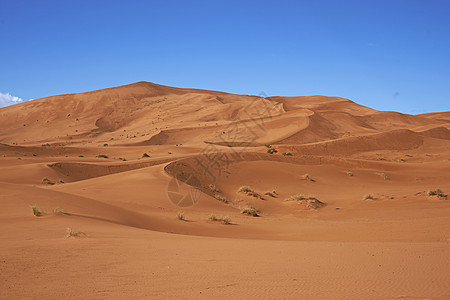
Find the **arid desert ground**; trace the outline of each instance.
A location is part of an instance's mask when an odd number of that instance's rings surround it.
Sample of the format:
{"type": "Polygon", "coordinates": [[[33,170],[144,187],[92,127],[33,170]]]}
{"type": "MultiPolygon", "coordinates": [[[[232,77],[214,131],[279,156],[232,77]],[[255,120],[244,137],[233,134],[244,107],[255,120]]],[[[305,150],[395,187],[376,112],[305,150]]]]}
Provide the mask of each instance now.
{"type": "Polygon", "coordinates": [[[167,87],[147,82],[77,94],[59,95],[35,100],[0,109],[0,299],[115,299],[120,298],[343,299],[450,299],[450,195],[450,136],[450,112],[413,115],[374,110],[343,98],[319,96],[289,97],[267,97],[263,95],[237,95],[213,91],[167,87]]]}

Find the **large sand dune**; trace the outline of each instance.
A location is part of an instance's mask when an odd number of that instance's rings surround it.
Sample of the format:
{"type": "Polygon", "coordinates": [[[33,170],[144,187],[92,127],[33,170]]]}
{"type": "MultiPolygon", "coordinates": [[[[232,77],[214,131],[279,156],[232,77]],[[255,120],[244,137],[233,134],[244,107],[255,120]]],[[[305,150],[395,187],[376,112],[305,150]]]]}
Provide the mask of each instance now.
{"type": "Polygon", "coordinates": [[[377,111],[342,98],[318,96],[296,97],[264,97],[168,87],[146,82],[78,94],[59,95],[35,100],[0,109],[0,192],[0,299],[35,298],[225,298],[337,299],[422,298],[450,299],[450,198],[443,195],[450,192],[450,112],[415,115],[377,111]],[[38,206],[42,214],[36,218],[32,212],[31,206],[38,206]],[[258,217],[240,213],[245,208],[258,217]],[[429,195],[435,189],[441,189],[443,194],[429,195]],[[185,221],[176,218],[182,210],[185,221]],[[222,224],[226,216],[231,224],[222,224]],[[66,236],[67,227],[73,236],[66,236]]]}

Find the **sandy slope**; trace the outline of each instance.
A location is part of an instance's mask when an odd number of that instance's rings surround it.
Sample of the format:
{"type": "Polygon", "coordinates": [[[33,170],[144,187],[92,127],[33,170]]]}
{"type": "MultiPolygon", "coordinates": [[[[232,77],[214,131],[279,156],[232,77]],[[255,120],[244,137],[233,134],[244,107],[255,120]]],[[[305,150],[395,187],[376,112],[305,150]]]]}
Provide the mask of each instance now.
{"type": "Polygon", "coordinates": [[[173,88],[141,82],[125,86],[79,94],[54,96],[0,109],[0,198],[3,208],[0,212],[0,298],[188,298],[346,298],[410,298],[450,299],[450,198],[427,195],[427,191],[439,188],[450,193],[450,120],[447,112],[414,116],[373,110],[342,98],[317,96],[301,97],[260,97],[201,90],[173,88]],[[258,209],[259,218],[241,214],[240,208],[250,205],[258,209]],[[249,186],[262,197],[254,197],[238,191],[243,184],[249,186]],[[212,212],[218,217],[229,216],[231,224],[207,220],[212,212]],[[79,233],[79,237],[65,238],[67,227],[79,233]],[[31,211],[33,204],[40,207],[42,215],[36,218],[31,211]],[[286,201],[290,196],[301,194],[308,200],[286,201]],[[278,152],[269,155],[265,144],[271,144],[278,152]],[[179,221],[176,216],[182,209],[187,221],[179,221]],[[56,184],[42,183],[44,177],[56,184]],[[56,207],[62,208],[64,213],[53,212],[56,207]]]}

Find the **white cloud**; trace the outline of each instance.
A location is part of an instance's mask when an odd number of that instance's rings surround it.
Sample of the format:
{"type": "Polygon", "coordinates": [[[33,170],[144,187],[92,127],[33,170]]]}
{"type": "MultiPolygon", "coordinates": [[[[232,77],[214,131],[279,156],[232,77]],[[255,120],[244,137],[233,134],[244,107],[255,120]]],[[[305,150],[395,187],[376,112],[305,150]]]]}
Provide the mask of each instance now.
{"type": "Polygon", "coordinates": [[[4,94],[0,92],[0,108],[3,107],[19,103],[23,101],[21,98],[14,96],[8,93],[4,94]]]}

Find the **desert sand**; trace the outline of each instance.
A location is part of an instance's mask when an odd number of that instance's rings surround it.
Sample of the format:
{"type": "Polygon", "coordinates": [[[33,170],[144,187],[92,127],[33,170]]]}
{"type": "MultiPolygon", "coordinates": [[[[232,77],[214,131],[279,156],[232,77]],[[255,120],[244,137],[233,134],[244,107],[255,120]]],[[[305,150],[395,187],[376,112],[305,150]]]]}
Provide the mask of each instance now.
{"type": "Polygon", "coordinates": [[[52,96],[0,109],[0,299],[196,298],[355,299],[450,299],[450,195],[450,126],[450,112],[413,115],[374,110],[343,98],[319,96],[289,97],[268,97],[169,87],[146,82],[83,93],[52,96]]]}

